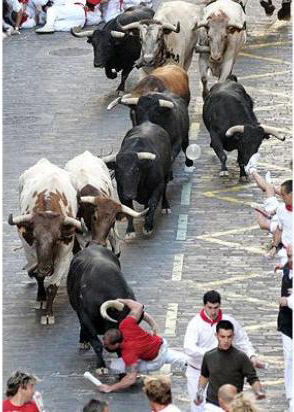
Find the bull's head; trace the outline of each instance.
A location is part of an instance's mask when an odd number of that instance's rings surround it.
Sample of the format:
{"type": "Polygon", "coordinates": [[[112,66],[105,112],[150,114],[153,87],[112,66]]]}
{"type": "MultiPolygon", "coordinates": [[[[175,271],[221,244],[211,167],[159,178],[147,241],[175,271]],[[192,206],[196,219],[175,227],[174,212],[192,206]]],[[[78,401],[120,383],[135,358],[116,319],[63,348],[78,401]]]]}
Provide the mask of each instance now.
{"type": "Polygon", "coordinates": [[[139,32],[141,44],[141,56],[138,63],[138,67],[151,68],[157,67],[164,62],[164,55],[166,48],[164,37],[172,32],[179,33],[180,31],[180,23],[178,22],[176,26],[169,23],[162,23],[158,21],[154,20],[143,20],[140,22],[134,22],[124,26],[119,26],[123,31],[130,32],[135,31],[139,32]]]}
{"type": "Polygon", "coordinates": [[[144,121],[147,120],[157,124],[161,124],[165,114],[167,112],[174,108],[174,103],[167,99],[166,96],[162,95],[159,93],[151,93],[144,96],[138,97],[133,97],[129,94],[119,98],[114,101],[108,106],[108,110],[109,110],[116,106],[118,103],[129,106],[131,111],[130,115],[133,126],[140,124],[144,121]]]}
{"type": "Polygon", "coordinates": [[[53,274],[55,262],[58,255],[60,242],[63,242],[67,244],[72,241],[75,230],[86,232],[86,228],[84,224],[76,219],[51,212],[41,212],[33,214],[27,214],[15,217],[11,214],[9,215],[8,222],[11,225],[17,225],[23,237],[30,246],[36,246],[37,264],[36,270],[39,276],[45,277],[53,274]]]}
{"type": "Polygon", "coordinates": [[[138,187],[141,177],[142,172],[146,169],[150,167],[150,161],[155,161],[156,155],[152,153],[146,152],[129,152],[127,153],[120,153],[109,156],[102,158],[105,162],[109,168],[114,170],[117,183],[117,188],[120,199],[126,201],[135,200],[137,196],[138,187]]]}
{"type": "Polygon", "coordinates": [[[210,62],[218,64],[222,63],[224,54],[226,50],[228,43],[228,36],[232,35],[245,29],[245,25],[243,24],[231,23],[227,15],[223,12],[219,12],[219,13],[211,15],[205,18],[197,25],[197,29],[204,28],[206,29],[208,46],[201,46],[197,45],[195,49],[197,53],[198,52],[210,52],[210,62]]]}
{"type": "Polygon", "coordinates": [[[112,59],[115,53],[113,39],[123,39],[126,35],[125,33],[117,31],[108,31],[101,28],[93,30],[82,31],[80,26],[71,29],[71,33],[76,37],[87,37],[87,42],[92,44],[94,53],[94,67],[101,68],[105,67],[108,61],[112,59]]]}
{"type": "Polygon", "coordinates": [[[101,245],[106,246],[107,237],[111,228],[113,227],[116,220],[120,220],[126,216],[139,217],[144,215],[148,212],[148,208],[141,212],[137,212],[130,208],[124,205],[118,203],[110,199],[99,196],[79,196],[79,202],[82,206],[84,204],[90,206],[90,223],[92,239],[101,245]]]}
{"type": "Polygon", "coordinates": [[[279,140],[284,141],[286,138],[281,136],[281,129],[264,125],[237,125],[228,129],[225,134],[226,137],[231,139],[233,138],[238,141],[238,151],[239,155],[238,159],[240,167],[243,167],[248,164],[248,162],[252,155],[257,152],[263,140],[263,139],[267,139],[272,136],[279,140]]]}

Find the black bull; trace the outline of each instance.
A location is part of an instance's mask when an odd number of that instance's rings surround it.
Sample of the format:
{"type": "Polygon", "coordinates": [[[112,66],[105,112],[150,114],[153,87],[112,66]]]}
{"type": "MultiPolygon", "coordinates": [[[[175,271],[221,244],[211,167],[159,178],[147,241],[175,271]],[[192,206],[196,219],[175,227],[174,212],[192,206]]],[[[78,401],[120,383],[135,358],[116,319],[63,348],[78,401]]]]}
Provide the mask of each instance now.
{"type": "Polygon", "coordinates": [[[117,73],[122,71],[121,78],[121,82],[117,90],[123,91],[125,86],[125,82],[129,74],[133,68],[136,60],[140,57],[141,49],[141,44],[139,36],[123,33],[120,29],[118,24],[125,25],[137,21],[153,17],[154,11],[148,7],[142,6],[134,6],[129,8],[124,12],[104,25],[102,28],[98,28],[94,31],[77,32],[73,29],[71,33],[77,37],[88,36],[88,42],[92,44],[94,53],[94,67],[105,68],[105,73],[108,78],[113,79],[117,77],[117,73]]]}
{"type": "Polygon", "coordinates": [[[263,140],[273,136],[280,140],[284,140],[284,138],[280,137],[278,129],[273,127],[262,125],[258,122],[253,110],[253,102],[250,96],[246,92],[242,85],[234,80],[228,79],[225,82],[214,85],[211,89],[204,102],[203,109],[203,119],[206,127],[210,134],[211,140],[210,146],[213,148],[221,163],[221,169],[220,176],[228,175],[226,164],[227,157],[224,151],[238,150],[238,161],[240,168],[240,181],[246,180],[245,167],[253,154],[257,152],[263,140]]]}
{"type": "MultiPolygon", "coordinates": [[[[127,284],[121,272],[119,260],[111,251],[104,247],[91,242],[88,247],[77,253],[72,260],[67,279],[67,290],[71,306],[76,312],[80,322],[80,346],[84,348],[90,343],[97,356],[97,368],[105,367],[105,363],[102,356],[103,346],[97,335],[103,335],[108,329],[118,327],[118,324],[104,319],[100,313],[100,307],[105,301],[120,298],[135,299],[135,295],[131,289],[127,284]]],[[[121,313],[114,309],[108,309],[109,316],[119,321],[125,317],[129,310],[125,308],[121,313]]]]}
{"type": "MultiPolygon", "coordinates": [[[[162,197],[162,211],[169,214],[169,204],[166,197],[166,187],[170,177],[171,165],[172,164],[170,139],[168,133],[161,127],[148,121],[146,121],[128,131],[122,142],[120,151],[115,155],[111,155],[104,159],[108,167],[114,170],[117,183],[118,194],[121,202],[131,208],[133,199],[144,206],[149,209],[146,215],[143,232],[147,235],[151,234],[153,229],[153,220],[155,211],[162,197]]],[[[126,234],[128,238],[136,236],[132,218],[128,216],[128,225],[126,234]]]]}

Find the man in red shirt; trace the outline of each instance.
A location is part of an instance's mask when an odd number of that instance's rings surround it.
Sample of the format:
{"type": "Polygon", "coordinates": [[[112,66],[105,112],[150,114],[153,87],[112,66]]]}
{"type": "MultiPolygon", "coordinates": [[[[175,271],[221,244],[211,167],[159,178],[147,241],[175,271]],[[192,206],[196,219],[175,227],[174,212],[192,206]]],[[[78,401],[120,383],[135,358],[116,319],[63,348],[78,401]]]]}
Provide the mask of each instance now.
{"type": "Polygon", "coordinates": [[[23,373],[18,371],[8,379],[7,384],[7,388],[6,393],[7,399],[3,401],[3,412],[14,412],[18,411],[25,412],[41,412],[33,400],[35,389],[35,385],[37,380],[34,376],[23,373]]]}
{"type": "Polygon", "coordinates": [[[129,315],[121,322],[118,329],[111,329],[106,332],[103,339],[104,347],[111,352],[120,350],[121,352],[124,370],[121,371],[127,373],[120,382],[112,385],[102,385],[98,387],[99,391],[107,393],[127,388],[136,382],[137,372],[156,370],[160,368],[166,363],[176,363],[183,369],[186,364],[186,355],[180,352],[168,348],[167,343],[162,337],[153,335],[141,328],[138,324],[143,315],[144,307],[141,303],[128,299],[118,299],[118,301],[129,307],[130,311],[129,315]]]}

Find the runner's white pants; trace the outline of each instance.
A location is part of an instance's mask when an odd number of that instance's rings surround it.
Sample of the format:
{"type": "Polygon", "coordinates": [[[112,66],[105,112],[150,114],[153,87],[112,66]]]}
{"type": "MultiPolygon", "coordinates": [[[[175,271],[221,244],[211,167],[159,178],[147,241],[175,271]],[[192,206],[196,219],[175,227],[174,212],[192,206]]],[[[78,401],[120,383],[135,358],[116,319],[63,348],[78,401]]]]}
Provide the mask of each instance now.
{"type": "MultiPolygon", "coordinates": [[[[153,360],[148,361],[140,360],[138,364],[138,372],[143,373],[147,373],[156,370],[160,369],[164,364],[171,364],[176,366],[183,370],[186,368],[187,357],[184,353],[168,348],[168,343],[164,340],[160,348],[158,356],[153,360]]],[[[109,369],[119,373],[124,373],[126,370],[126,366],[122,358],[119,358],[112,361],[109,369]]]]}
{"type": "MultiPolygon", "coordinates": [[[[197,406],[194,402],[196,396],[200,374],[200,370],[192,368],[192,367],[188,365],[186,372],[187,384],[187,388],[190,400],[191,400],[191,412],[204,412],[205,401],[205,399],[202,404],[197,406]]],[[[204,395],[204,399],[206,398],[206,391],[205,389],[204,395]]]]}
{"type": "Polygon", "coordinates": [[[84,8],[80,5],[70,4],[65,5],[56,5],[49,7],[47,11],[46,26],[47,27],[56,31],[70,31],[74,27],[79,25],[83,27],[85,24],[85,13],[84,8]]]}
{"type": "Polygon", "coordinates": [[[284,372],[285,386],[286,396],[288,400],[292,400],[292,390],[293,392],[292,383],[292,339],[286,335],[282,333],[283,350],[284,358],[284,372]]]}

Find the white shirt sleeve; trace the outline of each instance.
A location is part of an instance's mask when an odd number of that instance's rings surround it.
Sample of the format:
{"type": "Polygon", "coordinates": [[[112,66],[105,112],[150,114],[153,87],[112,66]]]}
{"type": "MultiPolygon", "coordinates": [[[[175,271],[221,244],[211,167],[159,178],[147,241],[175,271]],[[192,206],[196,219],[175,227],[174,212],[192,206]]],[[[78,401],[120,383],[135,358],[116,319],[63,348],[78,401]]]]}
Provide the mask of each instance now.
{"type": "Polygon", "coordinates": [[[200,364],[201,364],[203,356],[207,350],[207,349],[199,347],[198,345],[199,341],[199,329],[197,323],[197,319],[193,318],[189,323],[186,330],[184,341],[184,352],[189,356],[193,358],[193,360],[200,364]]]}
{"type": "Polygon", "coordinates": [[[293,292],[288,298],[287,296],[287,303],[289,308],[293,310],[294,296],[293,292]]]}
{"type": "Polygon", "coordinates": [[[234,337],[233,344],[240,350],[246,353],[246,354],[249,358],[254,355],[255,355],[255,350],[249,339],[249,338],[246,332],[241,326],[238,321],[232,318],[232,322],[234,326],[234,337]]]}

